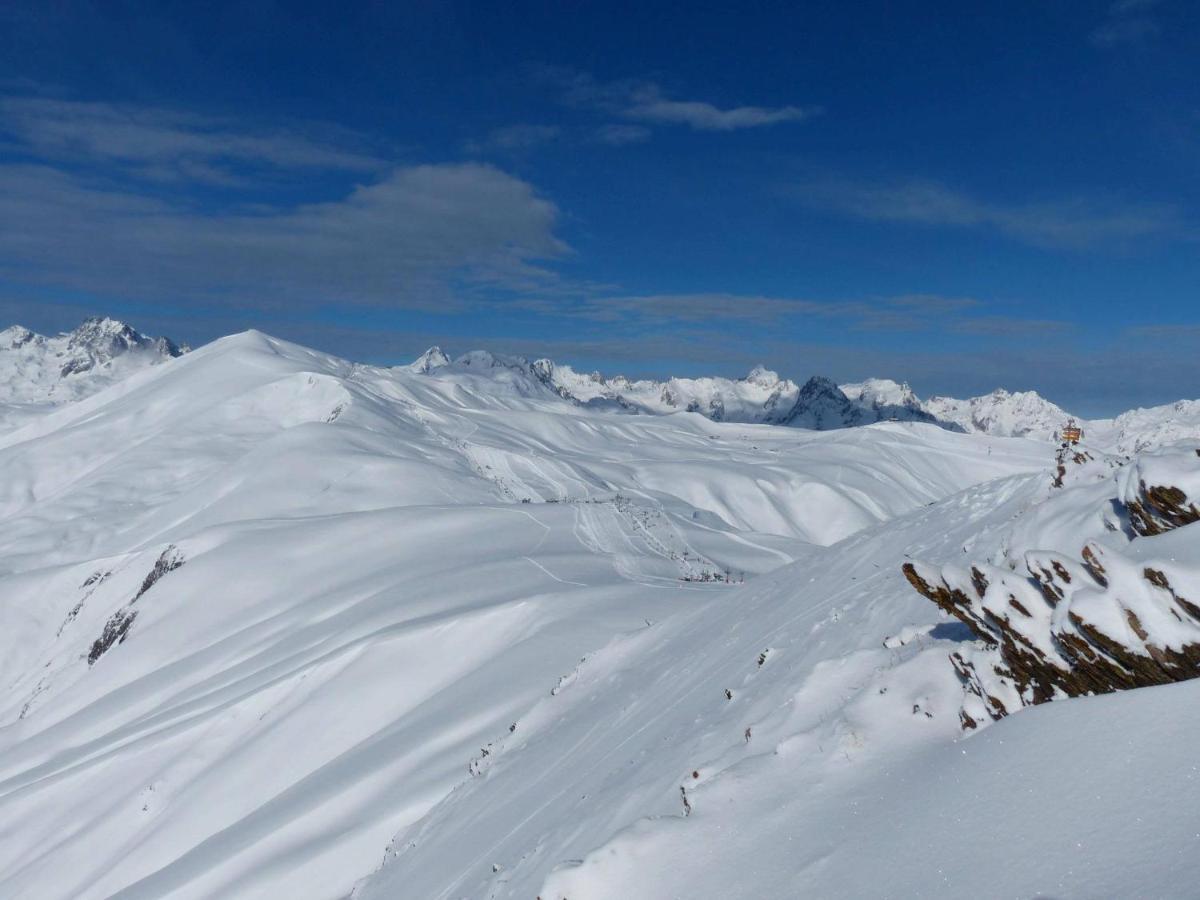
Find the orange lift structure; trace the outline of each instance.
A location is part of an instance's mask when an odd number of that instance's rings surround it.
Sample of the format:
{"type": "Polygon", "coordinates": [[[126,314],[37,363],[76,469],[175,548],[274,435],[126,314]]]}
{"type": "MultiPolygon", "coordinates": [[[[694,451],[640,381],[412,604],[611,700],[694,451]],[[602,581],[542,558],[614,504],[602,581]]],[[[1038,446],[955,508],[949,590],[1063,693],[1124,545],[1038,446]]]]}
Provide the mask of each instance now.
{"type": "Polygon", "coordinates": [[[1065,444],[1078,444],[1083,436],[1083,431],[1072,417],[1061,429],[1059,435],[1060,440],[1065,444]]]}

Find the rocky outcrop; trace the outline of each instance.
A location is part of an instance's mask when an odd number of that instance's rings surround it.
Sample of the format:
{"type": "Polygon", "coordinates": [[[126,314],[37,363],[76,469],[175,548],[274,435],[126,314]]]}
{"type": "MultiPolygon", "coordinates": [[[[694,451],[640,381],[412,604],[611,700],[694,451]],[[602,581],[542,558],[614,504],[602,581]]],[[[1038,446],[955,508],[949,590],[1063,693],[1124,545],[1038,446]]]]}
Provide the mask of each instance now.
{"type": "MultiPolygon", "coordinates": [[[[1124,547],[1087,541],[1077,558],[1058,553],[1030,550],[1010,568],[979,563],[966,568],[908,563],[902,569],[912,587],[969,628],[978,641],[952,654],[951,660],[965,688],[962,725],[972,729],[983,718],[999,719],[1021,707],[1069,697],[1170,683],[1200,676],[1200,554],[1179,553],[1177,539],[1157,557],[1153,537],[1185,527],[1195,532],[1195,550],[1200,551],[1200,517],[1186,488],[1146,481],[1146,475],[1174,472],[1185,476],[1179,482],[1191,485],[1193,476],[1181,464],[1184,454],[1169,454],[1135,462],[1117,477],[1127,488],[1118,503],[1124,502],[1130,524],[1140,537],[1124,547]]],[[[1194,469],[1200,473],[1200,461],[1193,453],[1194,469]]]]}
{"type": "Polygon", "coordinates": [[[1131,527],[1140,535],[1147,536],[1160,534],[1200,520],[1200,450],[1196,450],[1198,464],[1194,467],[1187,467],[1188,458],[1185,454],[1179,459],[1157,455],[1142,458],[1133,466],[1124,482],[1121,498],[1128,510],[1131,527]]]}
{"type": "MultiPolygon", "coordinates": [[[[169,545],[160,555],[152,568],[144,578],[135,596],[125,605],[112,614],[106,622],[101,634],[93,643],[87,656],[88,667],[93,665],[106,653],[115,646],[125,641],[138,614],[135,604],[156,584],[166,575],[182,566],[186,560],[180,550],[173,545],[169,545]]],[[[97,584],[111,573],[99,574],[86,582],[84,587],[97,584]]],[[[72,613],[68,621],[78,612],[78,606],[72,613]]]]}

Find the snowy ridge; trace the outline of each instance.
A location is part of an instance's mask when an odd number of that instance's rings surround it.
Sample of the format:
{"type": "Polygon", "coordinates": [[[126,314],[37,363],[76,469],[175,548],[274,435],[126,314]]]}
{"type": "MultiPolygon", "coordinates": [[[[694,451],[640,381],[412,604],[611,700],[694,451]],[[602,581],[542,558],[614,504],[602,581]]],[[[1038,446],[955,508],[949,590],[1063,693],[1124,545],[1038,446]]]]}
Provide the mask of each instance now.
{"type": "Polygon", "coordinates": [[[28,420],[50,408],[91,395],[141,369],[179,356],[187,350],[168,339],[147,337],[124,323],[107,318],[89,318],[71,332],[48,338],[18,325],[0,331],[0,430],[28,420]]]}

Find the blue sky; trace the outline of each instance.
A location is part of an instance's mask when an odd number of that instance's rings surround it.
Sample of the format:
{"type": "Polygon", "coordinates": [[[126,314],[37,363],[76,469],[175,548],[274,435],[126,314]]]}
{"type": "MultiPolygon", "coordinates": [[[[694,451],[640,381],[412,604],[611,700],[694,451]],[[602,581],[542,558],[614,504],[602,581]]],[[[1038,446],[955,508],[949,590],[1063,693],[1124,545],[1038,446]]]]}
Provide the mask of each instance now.
{"type": "Polygon", "coordinates": [[[872,375],[908,380],[922,394],[1033,388],[1089,416],[1200,393],[1200,10],[1181,0],[1052,1],[999,3],[747,3],[700,11],[675,3],[6,3],[0,10],[0,315],[48,331],[101,311],[195,344],[249,326],[368,362],[402,362],[436,341],[454,352],[482,346],[631,374],[740,374],[759,361],[796,379],[820,372],[845,381],[872,375]]]}

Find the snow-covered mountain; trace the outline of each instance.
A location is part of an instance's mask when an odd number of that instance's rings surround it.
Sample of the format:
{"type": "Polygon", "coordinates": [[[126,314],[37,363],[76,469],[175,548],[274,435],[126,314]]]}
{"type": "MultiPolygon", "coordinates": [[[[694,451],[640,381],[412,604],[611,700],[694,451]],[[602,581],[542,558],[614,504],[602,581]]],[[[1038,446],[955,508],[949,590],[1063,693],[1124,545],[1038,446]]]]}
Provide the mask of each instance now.
{"type": "MultiPolygon", "coordinates": [[[[1070,416],[1033,392],[1009,393],[1003,390],[966,400],[938,397],[923,402],[907,384],[879,378],[842,386],[816,375],[801,385],[759,365],[741,380],[715,377],[632,380],[619,375],[585,374],[547,359],[533,360],[476,350],[452,359],[438,347],[432,347],[404,369],[418,374],[433,375],[461,368],[491,372],[512,382],[527,379],[529,392],[542,385],[572,403],[645,414],[666,414],[682,411],[696,412],[714,421],[783,425],[820,430],[859,426],[884,421],[925,422],[953,430],[1049,439],[1070,416]]],[[[13,426],[54,405],[87,396],[147,366],[186,352],[167,338],[148,338],[124,323],[108,318],[93,318],[70,333],[45,338],[17,325],[0,332],[0,429],[13,426]]],[[[1129,423],[1129,428],[1145,428],[1146,422],[1129,423]]]]}
{"type": "Polygon", "coordinates": [[[922,405],[927,412],[942,421],[956,423],[969,433],[982,433],[1001,436],[1028,437],[1045,440],[1050,440],[1071,416],[1061,408],[1032,391],[1024,392],[1010,392],[1003,389],[998,389],[989,394],[964,400],[937,396],[931,398],[922,405]]]}
{"type": "Polygon", "coordinates": [[[142,369],[179,356],[187,350],[168,339],[146,337],[125,323],[107,317],[88,319],[73,331],[51,337],[43,336],[16,324],[0,332],[0,429],[25,421],[47,408],[88,396],[142,369]]]}
{"type": "Polygon", "coordinates": [[[1099,420],[1089,423],[1091,440],[1098,442],[1120,454],[1130,455],[1178,441],[1189,439],[1195,440],[1200,439],[1200,400],[1182,400],[1174,403],[1155,407],[1130,410],[1110,420],[1099,420]]]}
{"type": "MultiPolygon", "coordinates": [[[[843,390],[821,378],[799,386],[765,375],[722,400],[762,404],[773,393],[809,418],[789,428],[687,415],[630,415],[618,396],[573,394],[551,364],[478,352],[455,359],[432,351],[411,367],[365,367],[250,331],[162,361],[0,435],[0,823],[0,897],[47,898],[556,898],[963,896],[1184,896],[1200,876],[1191,820],[1200,783],[1190,778],[1200,681],[1183,681],[1200,632],[1192,598],[1200,594],[1200,441],[1121,456],[873,417],[871,427],[810,430],[905,402],[903,386],[878,381],[843,390]],[[1039,649],[1070,641],[1073,650],[1018,670],[972,630],[972,599],[1039,649]],[[960,620],[948,619],[906,574],[905,566],[964,598],[960,620]],[[1036,690],[1035,677],[1092,689],[1161,685],[1094,697],[1036,690]],[[993,721],[986,696],[1012,705],[993,721]],[[1093,626],[1104,653],[1084,653],[1093,626]],[[1031,681],[996,685],[1010,671],[1031,681]]],[[[1165,428],[1147,411],[1120,427],[1165,428]]]]}
{"type": "MultiPolygon", "coordinates": [[[[741,380],[716,377],[637,380],[598,373],[585,374],[547,359],[531,360],[476,350],[452,360],[439,347],[432,347],[406,368],[410,371],[433,376],[466,368],[478,371],[504,372],[507,379],[524,377],[545,386],[569,402],[642,414],[667,414],[683,411],[698,413],[714,421],[783,425],[819,430],[853,427],[887,421],[924,422],[955,431],[1050,441],[1072,415],[1033,391],[1013,393],[1000,388],[987,395],[965,399],[936,396],[922,401],[907,383],[877,378],[841,385],[817,375],[800,385],[758,365],[741,380]]],[[[1139,432],[1149,427],[1160,411],[1148,411],[1140,420],[1126,420],[1127,429],[1139,432]]],[[[1093,423],[1112,441],[1117,440],[1111,421],[1093,423]]],[[[1173,421],[1179,417],[1163,411],[1164,417],[1173,421]]]]}
{"type": "Polygon", "coordinates": [[[800,386],[759,365],[741,380],[716,377],[633,380],[620,376],[607,377],[597,372],[586,375],[547,359],[530,361],[523,357],[494,354],[487,351],[472,351],[452,361],[439,347],[432,347],[405,369],[416,373],[437,375],[462,370],[504,372],[506,378],[523,375],[569,401],[598,409],[609,408],[644,414],[698,413],[713,421],[794,426],[822,431],[888,421],[923,422],[959,430],[954,423],[942,423],[922,408],[908,386],[878,379],[842,388],[828,379],[816,375],[800,386]]]}

